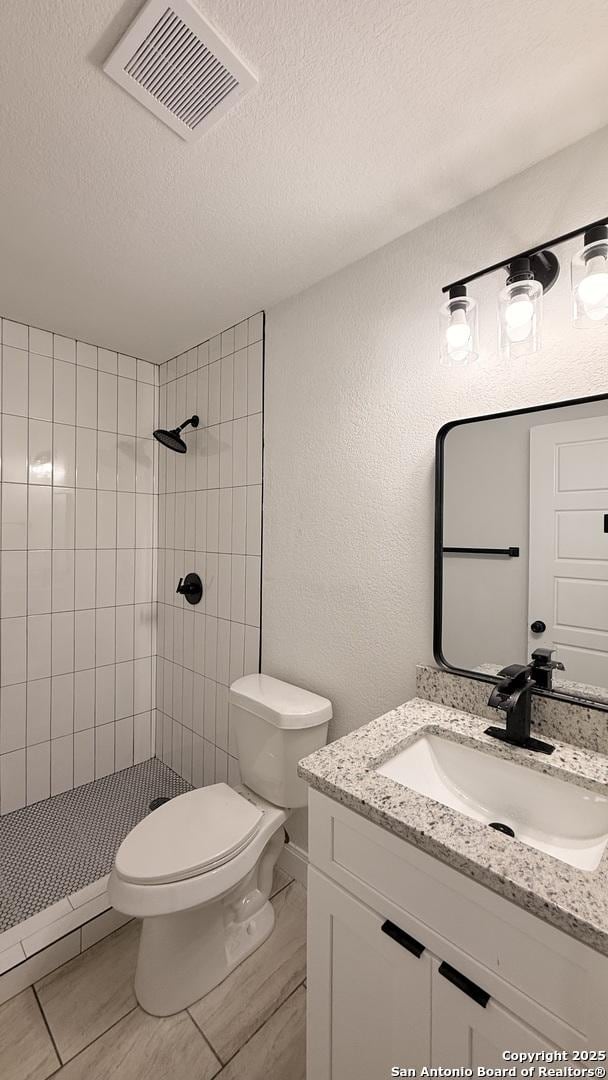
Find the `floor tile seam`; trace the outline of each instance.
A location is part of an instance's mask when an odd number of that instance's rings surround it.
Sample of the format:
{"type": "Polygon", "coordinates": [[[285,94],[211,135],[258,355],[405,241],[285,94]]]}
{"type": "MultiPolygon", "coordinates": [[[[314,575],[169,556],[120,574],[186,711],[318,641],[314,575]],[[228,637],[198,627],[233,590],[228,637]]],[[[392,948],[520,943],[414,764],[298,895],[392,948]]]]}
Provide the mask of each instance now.
{"type": "Polygon", "coordinates": [[[74,1054],[64,1060],[58,1052],[58,1056],[61,1063],[60,1067],[53,1072],[46,1080],[51,1080],[51,1077],[56,1076],[62,1069],[76,1060],[109,1032],[139,1008],[137,1003],[130,1008],[120,1017],[74,1054]]]}
{"type": "MultiPolygon", "coordinates": [[[[174,1015],[182,1015],[186,1016],[197,1034],[202,1040],[204,1044],[208,1047],[219,1064],[219,1068],[213,1075],[213,1077],[217,1077],[224,1067],[222,1060],[219,1054],[215,1049],[208,1038],[196,1022],[190,1013],[188,1008],[187,1008],[174,1015]]],[[[163,1018],[154,1018],[158,1020],[163,1018]]]]}
{"type": "Polygon", "coordinates": [[[266,1026],[279,1010],[284,1005],[290,1000],[300,987],[304,987],[306,976],[305,974],[301,981],[282,999],[278,1003],[273,1010],[264,1020],[245,1040],[233,1054],[224,1062],[218,1051],[213,1048],[208,1036],[190,1013],[190,1006],[187,1010],[192,1020],[199,1029],[213,1050],[216,1056],[222,1063],[222,1071],[226,1068],[253,1038],[266,1026]]]}
{"type": "MultiPolygon", "coordinates": [[[[49,1038],[52,1045],[60,1068],[62,1060],[54,1037],[45,1013],[39,998],[38,993],[34,985],[32,985],[31,988],[37,1007],[42,1018],[43,1023],[49,1038]]],[[[55,1069],[50,1075],[54,1075],[57,1070],[55,1069]]]]}

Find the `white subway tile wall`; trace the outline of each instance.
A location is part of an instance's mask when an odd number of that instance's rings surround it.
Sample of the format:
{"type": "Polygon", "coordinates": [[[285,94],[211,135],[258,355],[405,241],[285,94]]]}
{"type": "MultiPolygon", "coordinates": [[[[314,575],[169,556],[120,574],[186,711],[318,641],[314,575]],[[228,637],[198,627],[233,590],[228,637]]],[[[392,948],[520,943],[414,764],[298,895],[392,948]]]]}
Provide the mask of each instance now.
{"type": "Polygon", "coordinates": [[[1,323],[0,425],[2,449],[0,519],[0,813],[6,813],[154,756],[156,636],[157,446],[151,435],[157,423],[159,367],[91,345],[4,319],[1,323]]]}
{"type": "Polygon", "coordinates": [[[200,419],[200,428],[183,432],[189,450],[184,456],[160,447],[158,461],[159,502],[158,527],[158,595],[156,753],[165,763],[195,786],[223,781],[233,785],[240,781],[234,737],[229,728],[228,687],[238,676],[259,671],[260,628],[264,316],[261,312],[160,366],[160,427],[172,429],[196,412],[200,419]],[[176,593],[177,582],[189,571],[197,571],[205,587],[202,601],[194,607],[176,593]]]}

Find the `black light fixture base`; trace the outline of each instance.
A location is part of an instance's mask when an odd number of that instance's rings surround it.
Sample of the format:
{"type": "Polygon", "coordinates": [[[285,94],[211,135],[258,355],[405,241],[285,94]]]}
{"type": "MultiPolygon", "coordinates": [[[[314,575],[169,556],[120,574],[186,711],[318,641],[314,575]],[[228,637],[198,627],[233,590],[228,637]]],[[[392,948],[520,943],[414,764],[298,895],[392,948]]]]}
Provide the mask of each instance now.
{"type": "Polygon", "coordinates": [[[599,241],[608,241],[608,226],[604,225],[596,225],[587,230],[584,234],[584,245],[586,246],[592,243],[595,243],[599,241]]]}
{"type": "Polygon", "coordinates": [[[558,258],[552,251],[546,249],[533,254],[530,258],[530,265],[534,278],[541,283],[544,293],[548,292],[559,278],[560,266],[558,258]]]}

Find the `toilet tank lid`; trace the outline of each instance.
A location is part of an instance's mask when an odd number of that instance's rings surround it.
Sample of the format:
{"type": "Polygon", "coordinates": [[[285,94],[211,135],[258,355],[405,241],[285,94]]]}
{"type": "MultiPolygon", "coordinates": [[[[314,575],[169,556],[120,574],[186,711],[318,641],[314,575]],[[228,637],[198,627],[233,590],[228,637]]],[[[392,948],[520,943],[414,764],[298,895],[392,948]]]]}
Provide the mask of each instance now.
{"type": "Polygon", "coordinates": [[[236,680],[230,687],[230,702],[268,721],[278,727],[288,729],[298,729],[312,727],[328,722],[332,715],[332,706],[329,700],[314,693],[264,674],[250,674],[236,680]]]}

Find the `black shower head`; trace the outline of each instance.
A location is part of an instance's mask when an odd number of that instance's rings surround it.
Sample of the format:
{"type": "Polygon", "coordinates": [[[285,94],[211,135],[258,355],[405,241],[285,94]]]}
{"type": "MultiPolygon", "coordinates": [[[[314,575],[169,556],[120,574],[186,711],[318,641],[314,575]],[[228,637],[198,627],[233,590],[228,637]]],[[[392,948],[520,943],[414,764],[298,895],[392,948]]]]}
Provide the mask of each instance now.
{"type": "Polygon", "coordinates": [[[169,430],[169,431],[161,429],[154,431],[154,437],[164,446],[179,453],[186,453],[187,449],[187,445],[180,436],[180,428],[169,430]]]}
{"type": "Polygon", "coordinates": [[[154,431],[153,436],[164,446],[178,453],[186,453],[187,449],[187,445],[181,437],[181,431],[189,425],[196,429],[199,424],[199,417],[194,415],[182,423],[178,428],[170,430],[158,429],[154,431]]]}

